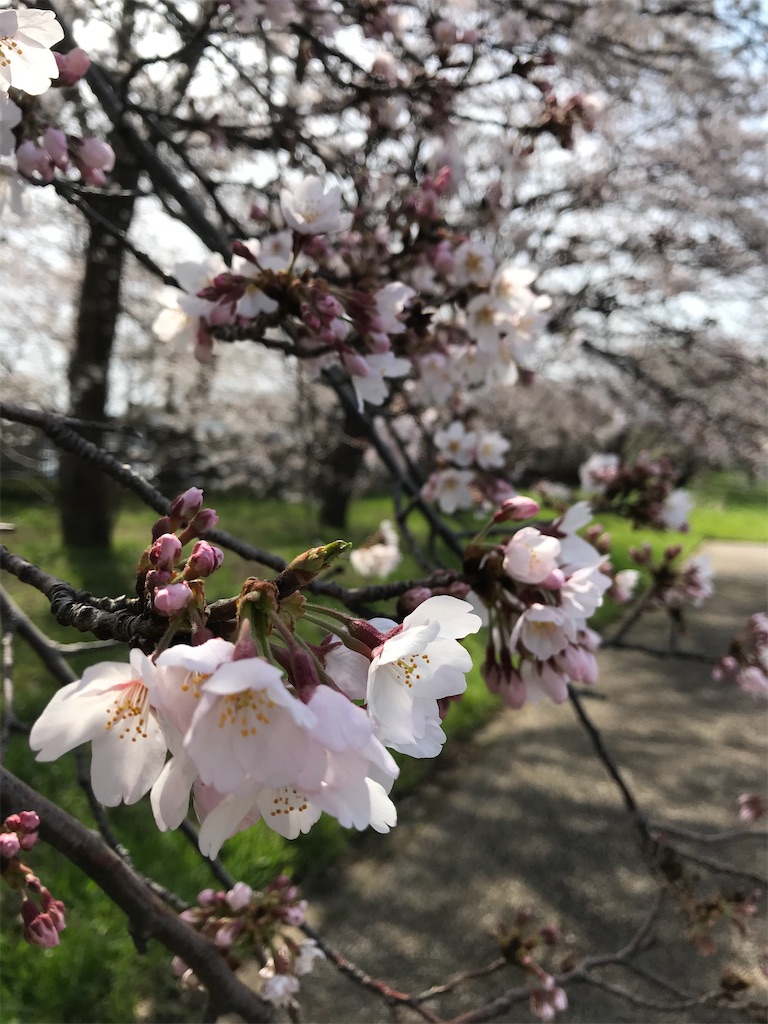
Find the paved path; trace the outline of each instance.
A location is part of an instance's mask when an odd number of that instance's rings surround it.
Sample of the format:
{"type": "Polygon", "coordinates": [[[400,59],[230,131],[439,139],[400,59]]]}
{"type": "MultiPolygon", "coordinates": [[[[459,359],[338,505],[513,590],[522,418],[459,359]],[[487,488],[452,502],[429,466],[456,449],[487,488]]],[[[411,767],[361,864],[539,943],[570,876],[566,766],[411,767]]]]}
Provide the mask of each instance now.
{"type": "MultiPolygon", "coordinates": [[[[400,803],[400,825],[389,835],[364,837],[347,866],[337,870],[312,897],[313,916],[326,938],[370,973],[402,991],[420,991],[462,969],[487,963],[498,954],[487,930],[507,909],[530,905],[558,924],[568,939],[563,951],[577,956],[614,950],[625,943],[643,916],[654,890],[615,790],[569,706],[544,706],[499,714],[431,783],[400,803]]],[[[736,798],[743,790],[758,790],[765,784],[766,722],[763,706],[730,684],[715,684],[705,663],[626,650],[606,650],[600,655],[601,687],[611,699],[587,704],[646,810],[652,818],[698,830],[727,829],[737,825],[736,798]]],[[[751,613],[766,606],[768,548],[714,542],[705,547],[716,570],[716,596],[702,609],[692,612],[685,647],[718,657],[751,613]]],[[[303,985],[305,1020],[314,1024],[359,1024],[392,1020],[385,1006],[323,964],[303,985]]],[[[580,985],[570,991],[571,1008],[557,1020],[601,1024],[611,1022],[721,1022],[745,1019],[729,1010],[708,1008],[675,1012],[640,1009],[594,988],[580,985]]],[[[686,989],[718,984],[718,965],[697,955],[680,934],[680,923],[671,915],[661,924],[667,936],[663,949],[645,954],[642,962],[686,989]]],[[[466,995],[431,1004],[439,1014],[457,1014],[523,981],[511,970],[470,986],[466,995]]],[[[730,964],[754,968],[767,936],[759,921],[750,940],[736,939],[725,925],[715,935],[730,964]]],[[[759,841],[743,840],[725,849],[721,844],[698,849],[766,873],[766,858],[759,841]]],[[[650,613],[628,637],[637,642],[657,640],[662,613],[650,613]]],[[[533,1021],[526,1003],[515,1007],[503,1021],[533,1021]]],[[[602,977],[619,984],[627,977],[612,967],[602,977]]],[[[406,1011],[399,1020],[420,1019],[406,1011]]]]}

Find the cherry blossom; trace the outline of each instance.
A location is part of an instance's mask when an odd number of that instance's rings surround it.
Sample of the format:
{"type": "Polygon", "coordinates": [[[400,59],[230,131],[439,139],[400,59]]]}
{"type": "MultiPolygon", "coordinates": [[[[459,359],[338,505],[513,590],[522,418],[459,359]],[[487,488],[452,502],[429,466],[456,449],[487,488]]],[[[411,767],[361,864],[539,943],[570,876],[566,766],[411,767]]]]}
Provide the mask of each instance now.
{"type": "Polygon", "coordinates": [[[474,460],[475,449],[477,441],[477,436],[475,432],[466,430],[463,424],[457,420],[450,424],[448,428],[436,431],[434,435],[435,444],[439,451],[456,466],[465,467],[469,466],[474,460]]]}
{"type": "Polygon", "coordinates": [[[474,473],[469,470],[462,470],[449,468],[432,474],[422,490],[422,496],[427,500],[435,500],[443,512],[450,515],[461,509],[471,508],[474,504],[475,500],[471,487],[474,480],[474,473]]]}
{"type": "Polygon", "coordinates": [[[561,550],[560,543],[556,538],[544,535],[534,527],[524,527],[512,536],[504,550],[504,570],[514,578],[526,583],[542,583],[558,566],[558,558],[561,550]]]}
{"type": "Polygon", "coordinates": [[[58,690],[30,731],[30,745],[40,761],[52,761],[85,742],[92,742],[91,782],[97,799],[107,806],[136,803],[150,789],[162,769],[167,750],[166,740],[157,718],[150,706],[148,686],[153,684],[154,666],[139,650],[132,650],[129,663],[104,662],[87,668],[82,678],[58,690]]]}
{"type": "Polygon", "coordinates": [[[471,603],[447,596],[436,596],[424,602],[405,618],[401,628],[393,627],[393,633],[374,651],[368,674],[366,697],[368,711],[376,726],[378,736],[385,745],[414,745],[427,738],[430,727],[439,722],[438,699],[463,693],[466,688],[465,674],[471,667],[471,657],[457,641],[480,629],[481,619],[473,613],[471,603]]]}
{"type": "Polygon", "coordinates": [[[326,191],[322,180],[315,176],[309,176],[293,189],[282,189],[280,193],[281,209],[287,225],[299,234],[306,235],[338,233],[349,229],[353,219],[352,214],[342,214],[341,209],[341,189],[336,185],[326,191]]]}
{"type": "Polygon", "coordinates": [[[617,474],[621,461],[619,455],[608,453],[593,453],[579,468],[580,489],[584,492],[590,494],[603,494],[607,485],[617,474]]]}
{"type": "Polygon", "coordinates": [[[182,289],[166,287],[159,292],[158,299],[164,307],[152,323],[152,331],[163,341],[174,341],[179,352],[194,350],[202,362],[210,358],[211,342],[200,320],[211,312],[216,304],[212,301],[199,298],[197,293],[212,284],[214,278],[228,269],[220,254],[213,253],[201,261],[186,261],[176,264],[173,272],[182,289]]]}
{"type": "Polygon", "coordinates": [[[64,32],[51,10],[0,10],[0,91],[7,92],[10,87],[34,95],[39,95],[45,92],[59,75],[58,65],[50,48],[63,38],[64,32]]]}
{"type": "Polygon", "coordinates": [[[688,516],[693,507],[693,502],[688,491],[681,489],[676,489],[671,492],[664,501],[661,513],[661,518],[664,525],[668,530],[683,531],[688,530],[688,516]]]}
{"type": "Polygon", "coordinates": [[[375,406],[381,405],[387,398],[389,391],[385,378],[395,378],[407,375],[412,367],[408,359],[396,357],[391,351],[379,354],[373,354],[366,357],[361,357],[354,363],[355,369],[350,368],[352,382],[358,402],[358,407],[361,412],[366,402],[375,406]]]}
{"type": "Polygon", "coordinates": [[[510,449],[510,444],[498,431],[485,431],[478,435],[475,451],[475,458],[478,465],[485,470],[499,469],[503,467],[505,454],[510,449]]]}

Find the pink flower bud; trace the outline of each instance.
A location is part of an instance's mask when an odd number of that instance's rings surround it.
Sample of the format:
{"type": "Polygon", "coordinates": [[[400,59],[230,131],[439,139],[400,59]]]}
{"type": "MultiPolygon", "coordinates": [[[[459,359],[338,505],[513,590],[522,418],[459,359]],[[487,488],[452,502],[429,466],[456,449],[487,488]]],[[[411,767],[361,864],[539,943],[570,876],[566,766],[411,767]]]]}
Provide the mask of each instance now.
{"type": "Polygon", "coordinates": [[[0,834],[0,856],[9,859],[15,857],[18,853],[21,847],[18,835],[14,832],[10,832],[0,834]]]}
{"type": "Polygon", "coordinates": [[[230,908],[236,912],[244,909],[249,904],[253,894],[252,888],[242,881],[238,881],[226,894],[226,901],[230,908]]]}
{"type": "Polygon", "coordinates": [[[39,834],[36,832],[31,832],[21,835],[19,839],[20,845],[23,850],[28,850],[35,846],[39,839],[39,834]]]}
{"type": "Polygon", "coordinates": [[[10,831],[18,830],[21,826],[21,818],[19,814],[12,814],[7,816],[3,823],[6,829],[10,831]]]}
{"type": "Polygon", "coordinates": [[[79,47],[76,47],[66,54],[54,53],[59,70],[59,78],[53,84],[59,87],[69,87],[77,83],[88,71],[91,64],[91,60],[87,53],[79,47]]]}
{"type": "Polygon", "coordinates": [[[38,814],[34,811],[24,811],[19,814],[20,820],[20,824],[25,831],[29,832],[38,831],[40,824],[40,819],[38,814]]]}
{"type": "Polygon", "coordinates": [[[29,900],[25,899],[22,905],[22,918],[24,922],[23,939],[30,944],[48,948],[56,947],[60,943],[58,931],[51,917],[46,913],[40,912],[36,905],[29,900]]]}
{"type": "Polygon", "coordinates": [[[432,591],[426,587],[414,587],[405,592],[400,598],[398,602],[398,612],[404,617],[412,612],[417,607],[432,596],[432,591]]]}
{"type": "Polygon", "coordinates": [[[388,335],[382,332],[374,331],[368,335],[369,346],[374,353],[381,354],[389,352],[392,348],[390,339],[388,335]]]}
{"type": "Polygon", "coordinates": [[[217,929],[214,938],[214,942],[217,947],[225,952],[231,945],[232,946],[242,932],[242,922],[239,920],[233,920],[224,924],[217,929]]]}
{"type": "Polygon", "coordinates": [[[44,890],[42,895],[43,897],[43,906],[45,911],[51,919],[58,933],[62,931],[66,928],[66,920],[65,918],[66,908],[63,902],[52,897],[49,891],[44,890]]]}
{"type": "Polygon", "coordinates": [[[43,133],[43,144],[46,151],[57,168],[61,170],[66,170],[69,164],[67,137],[64,132],[57,128],[53,127],[47,127],[43,133]]]}
{"type": "Polygon", "coordinates": [[[85,182],[99,188],[105,187],[107,183],[107,179],[106,175],[101,169],[88,167],[81,168],[81,173],[85,182]]]}
{"type": "Polygon", "coordinates": [[[306,900],[302,900],[293,906],[283,908],[281,912],[281,917],[286,924],[293,927],[301,927],[305,919],[305,912],[307,904],[306,900]]]}
{"type": "Polygon", "coordinates": [[[151,561],[158,569],[167,571],[172,569],[180,557],[182,550],[182,544],[174,534],[166,533],[159,537],[151,546],[149,556],[151,561]]]}
{"type": "Polygon", "coordinates": [[[171,505],[170,515],[171,519],[184,520],[191,518],[201,509],[203,500],[203,491],[196,487],[191,487],[175,498],[171,505]]]}
{"type": "Polygon", "coordinates": [[[214,528],[219,521],[219,517],[214,509],[204,509],[197,513],[190,524],[188,529],[194,530],[193,536],[202,536],[214,528]]]}
{"type": "Polygon", "coordinates": [[[198,893],[197,901],[199,906],[205,908],[213,904],[215,900],[215,892],[212,888],[207,888],[198,893]]]}
{"type": "Polygon", "coordinates": [[[539,511],[539,504],[534,499],[521,495],[517,495],[506,500],[498,511],[494,514],[494,522],[498,523],[511,520],[516,521],[521,521],[534,517],[539,511]]]}
{"type": "Polygon", "coordinates": [[[202,540],[194,545],[184,573],[191,578],[196,577],[207,577],[222,565],[224,556],[222,550],[202,540]]]}
{"type": "Polygon", "coordinates": [[[357,352],[347,351],[342,354],[342,362],[348,371],[354,376],[367,377],[371,371],[365,358],[357,352]]]}
{"type": "Polygon", "coordinates": [[[78,161],[84,167],[109,173],[114,168],[115,160],[115,153],[111,146],[102,139],[94,137],[88,137],[81,140],[78,150],[78,161]]]}
{"type": "Polygon", "coordinates": [[[54,168],[49,155],[45,150],[28,139],[20,145],[16,151],[17,166],[20,173],[32,179],[36,173],[47,183],[52,182],[54,175],[54,168]]]}
{"type": "Polygon", "coordinates": [[[182,611],[194,598],[193,592],[185,582],[176,584],[170,584],[156,591],[154,595],[154,605],[157,612],[163,615],[170,617],[182,611]]]}

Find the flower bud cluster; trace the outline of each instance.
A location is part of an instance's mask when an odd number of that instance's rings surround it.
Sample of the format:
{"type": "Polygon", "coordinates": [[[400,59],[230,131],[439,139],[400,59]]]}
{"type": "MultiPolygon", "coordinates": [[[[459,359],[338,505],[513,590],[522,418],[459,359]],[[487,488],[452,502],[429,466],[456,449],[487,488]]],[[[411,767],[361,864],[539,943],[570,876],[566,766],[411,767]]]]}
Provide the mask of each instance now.
{"type": "MultiPolygon", "coordinates": [[[[287,876],[281,875],[272,881],[263,892],[256,892],[244,882],[237,882],[228,892],[205,889],[199,893],[197,905],[181,913],[181,919],[213,942],[230,967],[235,970],[248,960],[255,959],[265,965],[259,973],[263,980],[261,992],[264,998],[278,1005],[284,1005],[283,996],[295,994],[298,990],[297,977],[311,971],[314,959],[323,955],[313,940],[298,941],[289,929],[299,928],[304,922],[307,901],[299,898],[298,890],[287,876]],[[269,981],[277,977],[283,978],[283,982],[269,981]]],[[[195,973],[177,956],[173,962],[173,971],[184,987],[194,989],[202,987],[195,973]]]]}
{"type": "Polygon", "coordinates": [[[744,692],[756,697],[768,697],[768,615],[760,612],[751,616],[742,632],[732,641],[728,654],[719,659],[713,668],[712,677],[716,681],[732,680],[744,692]]]}
{"type": "Polygon", "coordinates": [[[668,459],[653,460],[643,451],[633,464],[623,462],[618,454],[594,453],[580,468],[580,483],[583,493],[593,496],[592,505],[596,512],[609,511],[627,518],[636,526],[648,526],[657,529],[685,532],[689,529],[688,516],[693,506],[689,493],[674,486],[680,474],[668,459]]]}
{"type": "Polygon", "coordinates": [[[536,928],[533,909],[524,907],[515,914],[511,922],[501,918],[496,924],[493,933],[499,944],[502,954],[509,962],[525,972],[531,986],[530,1009],[538,1019],[547,1022],[553,1020],[557,1012],[564,1012],[568,1007],[568,1000],[565,991],[557,985],[554,979],[537,961],[535,955],[546,948],[554,948],[562,941],[563,935],[553,923],[536,928]]]}
{"type": "Polygon", "coordinates": [[[89,184],[100,187],[107,185],[107,175],[114,168],[115,154],[108,142],[96,137],[77,137],[66,134],[59,128],[48,126],[40,134],[26,137],[16,148],[16,161],[19,172],[28,178],[49,183],[53,181],[56,171],[67,171],[71,166],[75,167],[84,181],[89,184]]]}
{"type": "Polygon", "coordinates": [[[21,916],[23,924],[23,939],[30,944],[48,948],[59,945],[59,934],[66,926],[66,909],[62,901],[55,899],[30,868],[19,859],[19,854],[32,848],[38,842],[40,819],[36,811],[23,811],[9,816],[4,820],[0,834],[0,869],[3,879],[11,889],[22,892],[21,916]]]}
{"type": "Polygon", "coordinates": [[[214,509],[202,509],[203,491],[193,486],[173,500],[168,516],[163,517],[154,524],[152,531],[153,541],[144,552],[137,568],[137,591],[159,615],[172,619],[181,615],[188,616],[196,642],[201,642],[208,637],[202,617],[205,602],[202,581],[223,565],[223,551],[203,539],[196,540],[188,557],[183,559],[183,547],[191,541],[204,535],[219,522],[214,509]]]}

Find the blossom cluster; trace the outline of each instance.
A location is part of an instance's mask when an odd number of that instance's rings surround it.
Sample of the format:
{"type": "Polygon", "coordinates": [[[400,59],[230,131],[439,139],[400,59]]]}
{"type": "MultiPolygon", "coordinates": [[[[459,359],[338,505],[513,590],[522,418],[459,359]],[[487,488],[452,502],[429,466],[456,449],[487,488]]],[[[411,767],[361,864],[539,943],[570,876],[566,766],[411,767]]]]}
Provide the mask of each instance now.
{"type": "Polygon", "coordinates": [[[727,654],[718,660],[713,670],[712,676],[715,681],[733,680],[742,691],[756,697],[768,697],[768,615],[760,612],[751,616],[741,634],[734,639],[727,654]]]}
{"type": "MultiPolygon", "coordinates": [[[[98,137],[74,135],[64,132],[43,110],[37,99],[53,85],[62,88],[74,86],[87,72],[91,63],[88,55],[78,47],[65,54],[53,53],[50,48],[63,38],[63,29],[50,10],[0,10],[0,159],[15,156],[16,167],[20,175],[31,180],[46,183],[52,182],[56,174],[74,167],[86,183],[100,187],[107,183],[107,174],[114,168],[115,154],[110,145],[98,137]]],[[[0,206],[9,192],[12,211],[22,213],[20,183],[11,166],[0,163],[0,206]]]]}
{"type": "Polygon", "coordinates": [[[38,843],[40,819],[36,811],[23,811],[6,817],[0,832],[0,870],[4,881],[11,889],[22,892],[21,916],[23,924],[23,938],[27,943],[47,948],[60,945],[59,933],[66,927],[66,909],[62,901],[55,898],[28,866],[19,859],[19,853],[32,849],[38,843]]]}
{"type": "MultiPolygon", "coordinates": [[[[195,590],[196,582],[149,584],[150,576],[169,572],[183,541],[196,533],[203,493],[193,488],[181,495],[155,529],[156,538],[139,563],[139,579],[146,595],[151,590],[155,611],[170,617],[165,634],[151,658],[134,648],[128,664],[110,661],[87,668],[81,679],[58,690],[31,730],[30,741],[40,760],[49,761],[85,742],[92,743],[92,786],[97,799],[107,806],[135,802],[148,792],[158,828],[175,830],[186,817],[191,798],[201,825],[198,844],[205,854],[214,858],[226,838],[260,820],[288,839],[309,830],[324,810],[346,827],[388,832],[398,817],[388,794],[399,770],[387,747],[418,757],[435,757],[446,739],[440,724],[447,699],[463,694],[472,659],[458,641],[482,625],[468,602],[444,594],[427,598],[399,624],[389,619],[359,620],[307,602],[300,590],[349,546],[340,541],[301,554],[273,581],[249,578],[229,615],[216,623],[199,603],[176,607],[176,588],[195,590]],[[332,630],[320,646],[303,639],[296,626],[304,619],[332,630]],[[191,643],[171,643],[182,632],[190,633],[191,643]],[[232,640],[211,632],[218,623],[232,640]]],[[[178,575],[185,577],[200,572],[194,551],[178,575]]],[[[217,555],[206,548],[197,559],[212,568],[217,555]]]]}
{"type": "Polygon", "coordinates": [[[610,511],[629,518],[635,526],[649,526],[659,529],[688,532],[688,517],[693,505],[689,492],[675,486],[679,473],[668,459],[653,460],[643,451],[633,463],[624,462],[619,455],[608,453],[593,453],[579,470],[581,491],[592,496],[592,507],[597,511],[610,511]]]}
{"type": "Polygon", "coordinates": [[[600,637],[586,625],[613,584],[611,568],[606,556],[610,541],[596,525],[590,534],[594,544],[577,533],[590,523],[591,511],[588,502],[580,502],[547,526],[524,526],[499,544],[484,540],[489,528],[508,521],[524,521],[538,514],[538,504],[530,498],[515,496],[504,503],[488,525],[470,545],[465,556],[465,573],[486,610],[490,632],[482,672],[490,691],[498,693],[511,708],[521,708],[527,699],[536,702],[544,695],[557,704],[567,700],[569,682],[592,684],[597,680],[596,652],[600,637]]]}
{"type": "MultiPolygon", "coordinates": [[[[325,956],[313,939],[298,940],[294,930],[303,925],[306,901],[299,898],[298,891],[287,876],[281,874],[261,892],[256,892],[244,882],[237,882],[228,892],[206,889],[198,894],[197,905],[182,912],[180,917],[197,931],[211,939],[230,967],[235,971],[248,959],[257,958],[264,965],[259,972],[261,983],[259,992],[263,998],[277,1006],[289,1005],[299,989],[299,977],[311,972],[315,959],[325,956]]],[[[193,989],[202,987],[194,972],[177,956],[173,962],[174,972],[184,987],[193,989]]]]}
{"type": "Polygon", "coordinates": [[[435,431],[434,442],[442,462],[450,464],[445,468],[440,468],[433,472],[422,489],[421,494],[424,499],[436,501],[441,510],[447,514],[452,514],[459,509],[471,508],[480,497],[491,497],[496,504],[513,491],[502,478],[494,476],[491,471],[503,468],[506,454],[511,444],[497,431],[483,431],[467,430],[461,421],[455,420],[446,428],[435,431]]]}
{"type": "MultiPolygon", "coordinates": [[[[444,400],[459,384],[475,388],[525,362],[545,324],[549,298],[530,291],[535,272],[508,263],[497,269],[489,243],[447,231],[439,201],[450,177],[424,179],[418,188],[436,198],[427,221],[422,206],[403,200],[405,220],[399,240],[389,228],[376,230],[377,253],[367,252],[367,236],[352,229],[360,212],[343,212],[341,188],[312,175],[279,192],[279,212],[261,213],[277,230],[234,243],[231,267],[216,253],[199,262],[178,262],[173,271],[181,288],[163,290],[159,297],[164,307],[152,325],[157,336],[193,351],[200,362],[211,361],[215,339],[261,338],[268,329],[282,328],[293,341],[311,375],[338,365],[348,373],[360,409],[387,403],[393,381],[415,374],[409,393],[421,407],[444,400]],[[403,245],[415,220],[425,238],[419,252],[399,261],[399,280],[375,279],[403,245]],[[493,302],[493,326],[486,305],[493,302]]],[[[498,444],[488,441],[481,447],[487,462],[498,463],[498,444]]]]}

